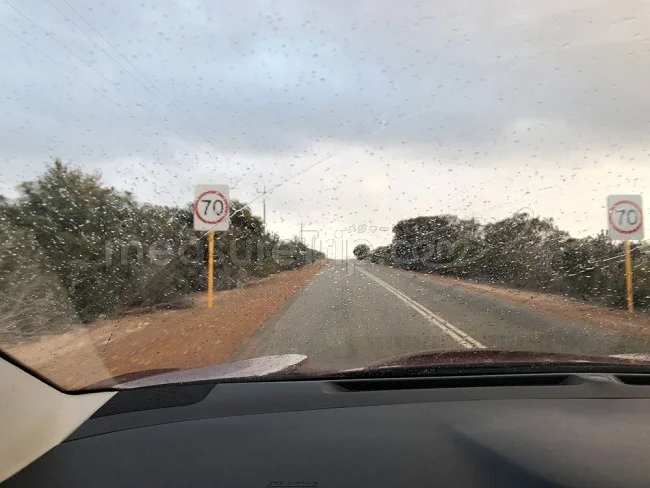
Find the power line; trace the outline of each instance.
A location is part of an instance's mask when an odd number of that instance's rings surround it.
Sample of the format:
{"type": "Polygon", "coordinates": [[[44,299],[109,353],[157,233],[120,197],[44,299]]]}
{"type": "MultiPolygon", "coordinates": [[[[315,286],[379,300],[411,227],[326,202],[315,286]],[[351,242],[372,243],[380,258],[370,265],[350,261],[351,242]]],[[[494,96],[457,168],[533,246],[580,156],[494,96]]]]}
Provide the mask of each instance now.
{"type": "MultiPolygon", "coordinates": [[[[155,96],[153,89],[166,101],[162,102],[172,111],[184,119],[193,130],[203,138],[208,146],[212,146],[213,142],[199,131],[193,123],[190,117],[186,115],[181,107],[172,99],[156,86],[154,82],[144,73],[139,69],[111,42],[104,36],[71,5],[66,0],[62,0],[68,7],[73,12],[102,40],[109,46],[135,70],[150,86],[146,85],[130,71],[117,59],[113,56],[73,21],[50,0],[45,0],[51,5],[69,22],[81,32],[96,45],[119,66],[145,89],[151,94],[155,96]]],[[[216,156],[209,151],[208,154],[216,160],[216,156]]]]}
{"type": "Polygon", "coordinates": [[[130,100],[138,107],[140,107],[150,112],[152,111],[144,108],[139,102],[129,95],[122,91],[118,84],[110,80],[100,72],[93,67],[70,49],[51,35],[42,27],[8,1],[4,0],[5,3],[34,26],[37,28],[61,47],[72,56],[83,64],[115,88],[130,100]]]}
{"type": "MultiPolygon", "coordinates": [[[[273,186],[267,191],[259,196],[255,197],[240,209],[232,214],[230,215],[232,216],[247,208],[251,209],[249,205],[253,203],[263,196],[274,191],[280,187],[296,178],[301,176],[317,166],[327,161],[341,152],[342,149],[324,157],[309,165],[303,169],[283,180],[279,183],[273,186]]],[[[366,137],[372,137],[379,134],[392,124],[398,121],[406,119],[423,111],[419,110],[412,113],[408,113],[390,122],[381,123],[383,124],[375,130],[368,133],[366,137]]],[[[211,232],[211,229],[199,237],[200,240],[211,232]]]]}
{"type": "MultiPolygon", "coordinates": [[[[35,51],[63,71],[69,74],[69,71],[66,70],[60,62],[58,62],[46,53],[1,23],[0,27],[35,51]]],[[[73,80],[83,84],[104,98],[112,103],[118,108],[125,111],[127,114],[125,107],[120,104],[98,89],[79,77],[74,77],[73,80]]],[[[60,107],[57,108],[75,120],[76,117],[60,107]]]]}
{"type": "Polygon", "coordinates": [[[261,193],[263,196],[263,202],[262,200],[263,206],[263,222],[265,226],[266,224],[266,185],[264,185],[262,191],[257,190],[255,191],[259,194],[261,193]]]}
{"type": "MultiPolygon", "coordinates": [[[[155,89],[160,92],[160,94],[166,98],[172,103],[175,101],[169,99],[166,95],[155,86],[154,82],[149,79],[147,75],[143,72],[129,60],[127,56],[122,53],[119,49],[88,21],[66,0],[62,0],[68,7],[76,15],[102,40],[115,51],[118,55],[122,57],[127,64],[131,67],[155,89]]],[[[50,0],[47,1],[52,3],[50,0]]]]}
{"type": "MultiPolygon", "coordinates": [[[[618,255],[617,255],[594,262],[594,264],[592,267],[583,269],[584,270],[576,271],[575,273],[567,274],[568,277],[576,276],[580,274],[589,272],[600,268],[597,266],[603,263],[615,260],[625,256],[627,254],[623,253],[618,255]]],[[[640,244],[630,250],[633,251],[643,246],[640,244]]],[[[639,267],[646,263],[641,263],[634,268],[639,267]]],[[[600,266],[601,269],[604,266],[600,266]]],[[[610,263],[613,264],[618,264],[616,263],[610,263]]],[[[604,267],[611,265],[609,264],[604,267]]]]}
{"type": "MultiPolygon", "coordinates": [[[[68,16],[55,4],[50,0],[45,0],[60,14],[64,17],[66,21],[70,23],[90,40],[98,47],[127,73],[131,74],[118,60],[103,47],[98,43],[89,35],[82,29],[68,16]]],[[[145,89],[148,89],[140,80],[134,77],[145,89]]]]}
{"type": "MultiPolygon", "coordinates": [[[[329,155],[309,165],[305,168],[283,180],[270,188],[270,189],[254,198],[244,205],[239,209],[231,214],[230,218],[247,208],[251,209],[250,205],[264,196],[274,191],[285,184],[294,179],[304,174],[312,169],[317,166],[325,162],[335,156],[338,152],[330,154],[329,155]]],[[[212,229],[207,231],[198,238],[202,239],[212,231],[212,229]]]]}
{"type": "MultiPolygon", "coordinates": [[[[68,53],[111,85],[119,92],[129,99],[137,106],[150,113],[153,110],[143,107],[141,103],[123,91],[118,84],[110,80],[102,73],[89,64],[73,51],[62,43],[48,32],[44,28],[7,0],[3,2],[14,10],[36,28],[61,47],[68,53]]],[[[27,44],[52,62],[60,66],[60,64],[35,46],[5,27],[6,30],[27,44]]],[[[102,47],[85,32],[59,9],[53,3],[48,2],[58,11],[73,25],[97,45],[101,48],[102,47]]],[[[125,108],[110,98],[99,90],[84,82],[89,85],[92,89],[111,101],[121,109],[125,108]]],[[[111,58],[123,69],[132,76],[134,76],[113,57],[111,58]]],[[[150,92],[152,91],[138,79],[139,83],[150,92]]],[[[217,159],[209,150],[208,153],[212,158],[217,159]]],[[[209,147],[212,144],[206,141],[209,147]]],[[[182,140],[184,138],[179,134],[182,140]]]]}
{"type": "MultiPolygon", "coordinates": [[[[343,150],[341,149],[324,157],[309,165],[303,169],[283,180],[279,183],[273,186],[266,192],[255,197],[240,209],[230,215],[233,216],[246,208],[250,209],[250,205],[263,196],[274,191],[280,187],[294,179],[303,175],[315,167],[327,161],[340,153],[343,150]]],[[[399,117],[392,121],[384,122],[375,130],[367,133],[367,137],[372,137],[377,135],[384,131],[388,127],[395,123],[425,112],[431,109],[421,109],[410,113],[407,113],[399,117]]],[[[201,239],[210,233],[210,229],[198,238],[201,239]]]]}
{"type": "MultiPolygon", "coordinates": [[[[69,9],[79,18],[101,39],[126,61],[130,66],[144,78],[148,81],[147,76],[143,73],[122,53],[97,29],[88,21],[66,0],[62,0],[69,9]]],[[[52,2],[48,0],[53,6],[52,2]]],[[[74,24],[75,24],[71,21],[70,22],[74,24]]]]}
{"type": "MultiPolygon", "coordinates": [[[[10,34],[18,39],[25,44],[30,47],[37,52],[42,56],[61,69],[66,71],[61,64],[54,59],[46,53],[4,25],[0,23],[0,27],[4,29],[10,34]]],[[[81,78],[74,78],[74,80],[82,83],[115,105],[119,108],[123,108],[120,104],[98,89],[85,81],[81,78]]]]}
{"type": "MultiPolygon", "coordinates": [[[[106,78],[103,74],[87,63],[80,57],[66,46],[52,36],[42,27],[8,1],[4,0],[7,5],[9,6],[33,25],[54,41],[74,57],[102,78],[112,85],[121,93],[128,98],[138,107],[142,108],[149,113],[153,112],[150,108],[146,108],[137,100],[124,92],[117,84],[106,78]]],[[[69,22],[98,47],[118,65],[123,70],[136,80],[142,87],[155,97],[156,96],[149,87],[148,87],[119,62],[117,59],[108,52],[95,40],[90,36],[52,2],[47,0],[50,5],[55,9],[69,22]]],[[[143,74],[141,75],[164,97],[173,103],[166,95],[156,88],[154,84],[143,74]]],[[[96,89],[92,89],[96,91],[115,103],[120,108],[124,108],[96,89]]],[[[197,129],[193,125],[190,119],[186,118],[190,126],[198,133],[197,129]]],[[[207,152],[213,159],[217,159],[213,153],[208,148],[207,152]]],[[[50,56],[45,56],[58,65],[50,56]]],[[[211,142],[206,140],[206,145],[211,146],[211,142]]],[[[40,50],[30,44],[35,49],[44,55],[40,50]]],[[[175,113],[185,118],[183,113],[175,113]]],[[[181,134],[177,134],[181,139],[185,140],[181,134]]],[[[94,31],[98,32],[95,28],[91,26],[94,31]]],[[[171,110],[172,107],[166,104],[171,110]]],[[[27,43],[28,42],[22,39],[21,40],[27,43]]],[[[127,58],[127,62],[132,65],[128,60],[127,58]]],[[[90,24],[82,18],[86,23],[90,24]]]]}

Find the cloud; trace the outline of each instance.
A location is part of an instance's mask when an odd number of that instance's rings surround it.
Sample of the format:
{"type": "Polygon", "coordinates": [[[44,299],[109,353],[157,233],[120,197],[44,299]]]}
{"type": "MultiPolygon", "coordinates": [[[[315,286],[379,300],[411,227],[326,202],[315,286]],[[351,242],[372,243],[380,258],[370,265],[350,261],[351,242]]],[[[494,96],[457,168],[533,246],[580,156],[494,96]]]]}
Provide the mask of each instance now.
{"type": "MultiPolygon", "coordinates": [[[[620,153],[639,162],[648,155],[647,135],[650,130],[650,93],[645,86],[650,74],[650,40],[644,30],[649,16],[645,2],[523,2],[514,0],[406,3],[379,0],[302,2],[292,0],[245,2],[153,1],[88,4],[80,0],[25,1],[0,5],[0,52],[4,65],[0,80],[4,101],[0,119],[1,192],[8,193],[17,182],[36,176],[51,158],[60,157],[90,169],[100,169],[109,183],[134,192],[142,200],[178,203],[191,194],[191,185],[205,180],[229,182],[244,199],[256,198],[258,185],[275,186],[309,168],[315,161],[330,158],[269,195],[269,202],[281,209],[289,233],[302,218],[317,222],[378,219],[384,222],[421,211],[453,210],[481,212],[481,201],[510,199],[519,206],[518,196],[494,194],[499,181],[521,172],[514,195],[563,184],[565,165],[578,175],[609,170],[620,153]],[[386,191],[388,187],[396,196],[386,212],[386,191]],[[537,170],[545,176],[542,183],[532,177],[537,170]]],[[[547,211],[561,212],[551,204],[547,211]]]]}

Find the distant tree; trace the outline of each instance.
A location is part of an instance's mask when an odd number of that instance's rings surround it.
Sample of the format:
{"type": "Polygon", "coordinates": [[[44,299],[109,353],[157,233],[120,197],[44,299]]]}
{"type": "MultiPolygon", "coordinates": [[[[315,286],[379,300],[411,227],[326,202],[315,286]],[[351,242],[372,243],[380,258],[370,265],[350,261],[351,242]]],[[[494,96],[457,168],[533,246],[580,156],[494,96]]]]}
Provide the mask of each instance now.
{"type": "Polygon", "coordinates": [[[392,246],[392,256],[397,265],[404,268],[429,272],[435,270],[448,272],[451,268],[457,268],[466,264],[466,260],[477,253],[480,247],[480,225],[474,220],[464,220],[452,215],[440,215],[414,218],[400,221],[393,228],[394,236],[392,246]]]}
{"type": "MultiPolygon", "coordinates": [[[[393,228],[394,236],[391,246],[377,248],[370,254],[369,261],[429,273],[447,274],[493,282],[497,282],[535,290],[550,290],[588,300],[593,299],[612,306],[625,307],[625,284],[621,244],[613,243],[604,232],[595,237],[576,239],[558,228],[552,219],[531,216],[526,213],[518,213],[509,217],[483,226],[474,220],[463,220],[453,215],[423,216],[399,221],[393,228]]],[[[635,303],[641,308],[650,308],[650,247],[642,244],[634,247],[632,252],[635,269],[634,283],[635,303]]]]}
{"type": "Polygon", "coordinates": [[[363,260],[367,258],[369,256],[370,252],[370,247],[366,244],[359,244],[354,248],[353,253],[355,257],[359,260],[363,260]]]}
{"type": "Polygon", "coordinates": [[[569,235],[557,228],[552,219],[532,217],[525,213],[519,213],[510,217],[486,226],[484,232],[485,251],[482,257],[483,269],[492,280],[524,287],[543,288],[549,287],[557,279],[562,263],[561,250],[565,248],[569,235]]]}
{"type": "Polygon", "coordinates": [[[392,255],[392,250],[391,246],[379,246],[372,251],[368,259],[373,263],[390,266],[393,264],[392,255]]]}

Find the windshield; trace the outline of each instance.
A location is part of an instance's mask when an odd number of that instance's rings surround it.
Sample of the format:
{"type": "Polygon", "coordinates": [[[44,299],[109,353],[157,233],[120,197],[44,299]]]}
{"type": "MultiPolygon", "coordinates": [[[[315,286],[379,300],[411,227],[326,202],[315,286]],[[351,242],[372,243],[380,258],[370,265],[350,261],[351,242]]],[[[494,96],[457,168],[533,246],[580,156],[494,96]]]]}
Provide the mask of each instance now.
{"type": "Polygon", "coordinates": [[[367,370],[417,355],[436,365],[478,362],[499,365],[512,353],[520,360],[559,362],[568,358],[645,359],[650,350],[650,249],[643,233],[650,171],[649,6],[644,2],[483,2],[303,1],[259,2],[89,2],[78,0],[6,1],[0,5],[1,90],[4,98],[0,114],[0,347],[5,354],[66,390],[116,384],[154,374],[173,373],[174,382],[200,367],[202,377],[276,377],[284,367],[302,367],[302,376],[367,370]]]}

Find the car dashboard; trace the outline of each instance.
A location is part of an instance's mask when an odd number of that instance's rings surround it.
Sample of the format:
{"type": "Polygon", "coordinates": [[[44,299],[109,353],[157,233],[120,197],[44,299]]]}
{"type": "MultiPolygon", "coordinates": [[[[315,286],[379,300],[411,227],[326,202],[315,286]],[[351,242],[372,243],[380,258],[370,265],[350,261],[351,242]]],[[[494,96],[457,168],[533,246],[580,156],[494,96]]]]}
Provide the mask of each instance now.
{"type": "Polygon", "coordinates": [[[222,487],[373,487],[460,486],[471,487],[650,486],[650,381],[647,375],[623,374],[570,373],[409,378],[219,383],[211,382],[156,386],[119,392],[63,442],[5,482],[6,488],[31,486],[92,487],[199,486],[222,487]]]}

